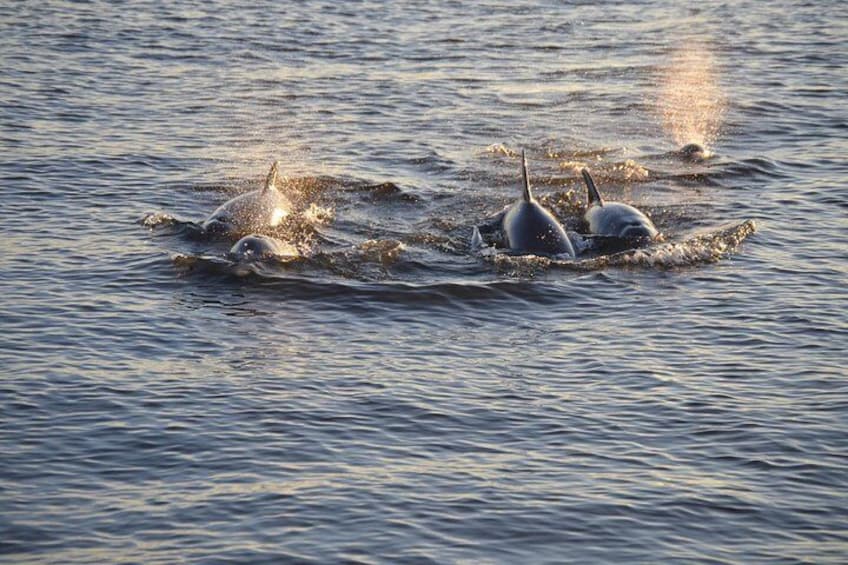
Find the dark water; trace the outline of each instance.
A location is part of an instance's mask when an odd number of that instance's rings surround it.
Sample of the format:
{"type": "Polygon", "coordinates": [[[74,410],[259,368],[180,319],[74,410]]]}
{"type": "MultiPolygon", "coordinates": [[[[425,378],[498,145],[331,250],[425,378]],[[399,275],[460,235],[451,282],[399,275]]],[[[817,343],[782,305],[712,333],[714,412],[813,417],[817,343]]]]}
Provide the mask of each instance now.
{"type": "Polygon", "coordinates": [[[848,557],[848,317],[846,313],[848,10],[843,2],[648,3],[409,2],[199,3],[11,3],[0,6],[0,97],[3,253],[0,257],[0,559],[9,563],[414,562],[844,562],[848,557]],[[591,166],[608,198],[632,202],[650,214],[667,241],[637,252],[560,261],[474,251],[470,229],[518,196],[518,150],[526,148],[537,194],[574,232],[585,202],[578,168],[591,166]],[[229,196],[259,187],[272,160],[279,158],[299,220],[278,234],[300,247],[303,257],[236,270],[222,258],[231,242],[194,237],[183,221],[200,221],[229,196]],[[705,143],[715,156],[693,164],[672,153],[688,140],[705,143]]]}

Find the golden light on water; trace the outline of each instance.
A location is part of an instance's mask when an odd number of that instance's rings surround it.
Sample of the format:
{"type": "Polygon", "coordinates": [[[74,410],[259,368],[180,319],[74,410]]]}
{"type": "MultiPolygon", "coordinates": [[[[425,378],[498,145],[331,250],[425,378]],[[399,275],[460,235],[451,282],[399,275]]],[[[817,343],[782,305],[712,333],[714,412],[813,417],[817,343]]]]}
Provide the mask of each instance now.
{"type": "Polygon", "coordinates": [[[708,46],[702,43],[687,42],[687,44],[673,52],[668,65],[662,69],[661,80],[661,93],[659,99],[659,110],[663,118],[664,128],[680,147],[690,143],[698,143],[707,149],[714,143],[721,129],[726,103],[725,97],[718,83],[718,65],[708,46]]]}

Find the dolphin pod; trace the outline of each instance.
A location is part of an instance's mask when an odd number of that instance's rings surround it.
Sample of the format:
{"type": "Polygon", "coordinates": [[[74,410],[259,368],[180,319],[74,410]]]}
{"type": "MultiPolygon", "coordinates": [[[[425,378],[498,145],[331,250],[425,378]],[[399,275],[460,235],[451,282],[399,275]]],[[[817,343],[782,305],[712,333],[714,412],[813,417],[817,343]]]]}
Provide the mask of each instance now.
{"type": "MultiPolygon", "coordinates": [[[[231,248],[226,257],[237,262],[259,260],[298,254],[292,246],[277,239],[255,233],[264,229],[276,227],[293,211],[289,198],[276,186],[279,162],[274,162],[262,188],[236,196],[218,207],[201,226],[206,233],[241,237],[231,248]]],[[[513,253],[576,257],[572,242],[560,221],[534,198],[530,183],[526,155],[522,149],[520,162],[521,194],[516,201],[485,224],[473,228],[472,249],[483,245],[483,233],[495,240],[495,245],[513,253]]],[[[612,242],[616,245],[631,247],[649,243],[661,236],[649,218],[635,207],[619,202],[606,202],[601,196],[589,171],[582,168],[581,173],[587,187],[587,207],[584,218],[589,230],[589,236],[605,244],[612,242]]]]}
{"type": "MultiPolygon", "coordinates": [[[[576,256],[571,240],[558,220],[547,210],[535,201],[531,192],[525,153],[521,152],[521,170],[523,189],[521,197],[504,211],[482,224],[474,227],[471,242],[472,250],[484,247],[487,241],[496,247],[505,248],[514,253],[571,256],[576,256]]],[[[589,248],[581,246],[583,250],[590,248],[595,251],[614,252],[651,243],[661,237],[655,226],[646,215],[634,207],[620,202],[604,202],[589,171],[583,168],[581,172],[587,187],[588,201],[584,219],[589,229],[588,237],[577,234],[576,238],[589,244],[589,248]]]]}

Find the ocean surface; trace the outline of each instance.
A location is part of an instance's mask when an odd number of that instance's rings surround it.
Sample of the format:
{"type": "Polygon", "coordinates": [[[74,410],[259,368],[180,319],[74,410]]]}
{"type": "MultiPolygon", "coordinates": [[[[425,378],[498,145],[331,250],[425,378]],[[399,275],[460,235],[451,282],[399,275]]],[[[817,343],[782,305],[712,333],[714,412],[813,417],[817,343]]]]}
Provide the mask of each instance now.
{"type": "Polygon", "coordinates": [[[478,1],[480,2],[7,2],[0,5],[0,562],[8,563],[846,563],[848,553],[848,3],[839,1],[641,2],[478,1]],[[579,242],[586,197],[579,170],[591,169],[605,198],[634,204],[651,216],[665,240],[637,250],[582,254],[575,259],[523,256],[471,245],[472,230],[518,198],[520,150],[526,150],[534,192],[579,242]],[[235,262],[226,253],[236,238],[208,237],[197,226],[223,201],[261,186],[274,160],[280,160],[280,186],[294,204],[289,222],[270,233],[296,250],[285,258],[235,262]],[[688,161],[678,150],[691,141],[705,146],[708,158],[688,161]]]}

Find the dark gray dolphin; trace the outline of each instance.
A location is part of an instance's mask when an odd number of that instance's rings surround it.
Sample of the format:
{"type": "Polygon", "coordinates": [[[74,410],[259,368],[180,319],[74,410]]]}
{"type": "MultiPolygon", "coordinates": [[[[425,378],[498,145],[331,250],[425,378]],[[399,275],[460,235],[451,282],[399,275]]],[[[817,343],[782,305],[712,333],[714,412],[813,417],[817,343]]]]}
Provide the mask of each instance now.
{"type": "Polygon", "coordinates": [[[234,261],[246,261],[266,259],[274,257],[284,257],[298,254],[296,248],[271,237],[254,234],[243,237],[233,245],[228,254],[229,258],[234,261]]]}
{"type": "Polygon", "coordinates": [[[584,217],[589,226],[589,230],[592,235],[611,237],[626,240],[631,240],[635,243],[646,242],[654,239],[660,234],[650,219],[637,209],[629,205],[617,202],[604,202],[600,195],[590,174],[587,169],[582,169],[581,172],[587,187],[588,195],[588,207],[584,217]]]}
{"type": "Polygon", "coordinates": [[[292,208],[291,202],[279,189],[276,185],[279,162],[274,162],[267,177],[263,188],[242,194],[231,199],[217,208],[202,225],[204,231],[212,233],[241,234],[278,226],[290,213],[292,208]]]}
{"type": "Polygon", "coordinates": [[[504,235],[505,245],[515,252],[554,255],[566,254],[574,258],[575,253],[572,245],[563,227],[556,218],[533,198],[530,186],[525,154],[522,150],[521,171],[523,188],[521,197],[511,206],[504,213],[501,220],[501,228],[504,235]]]}

